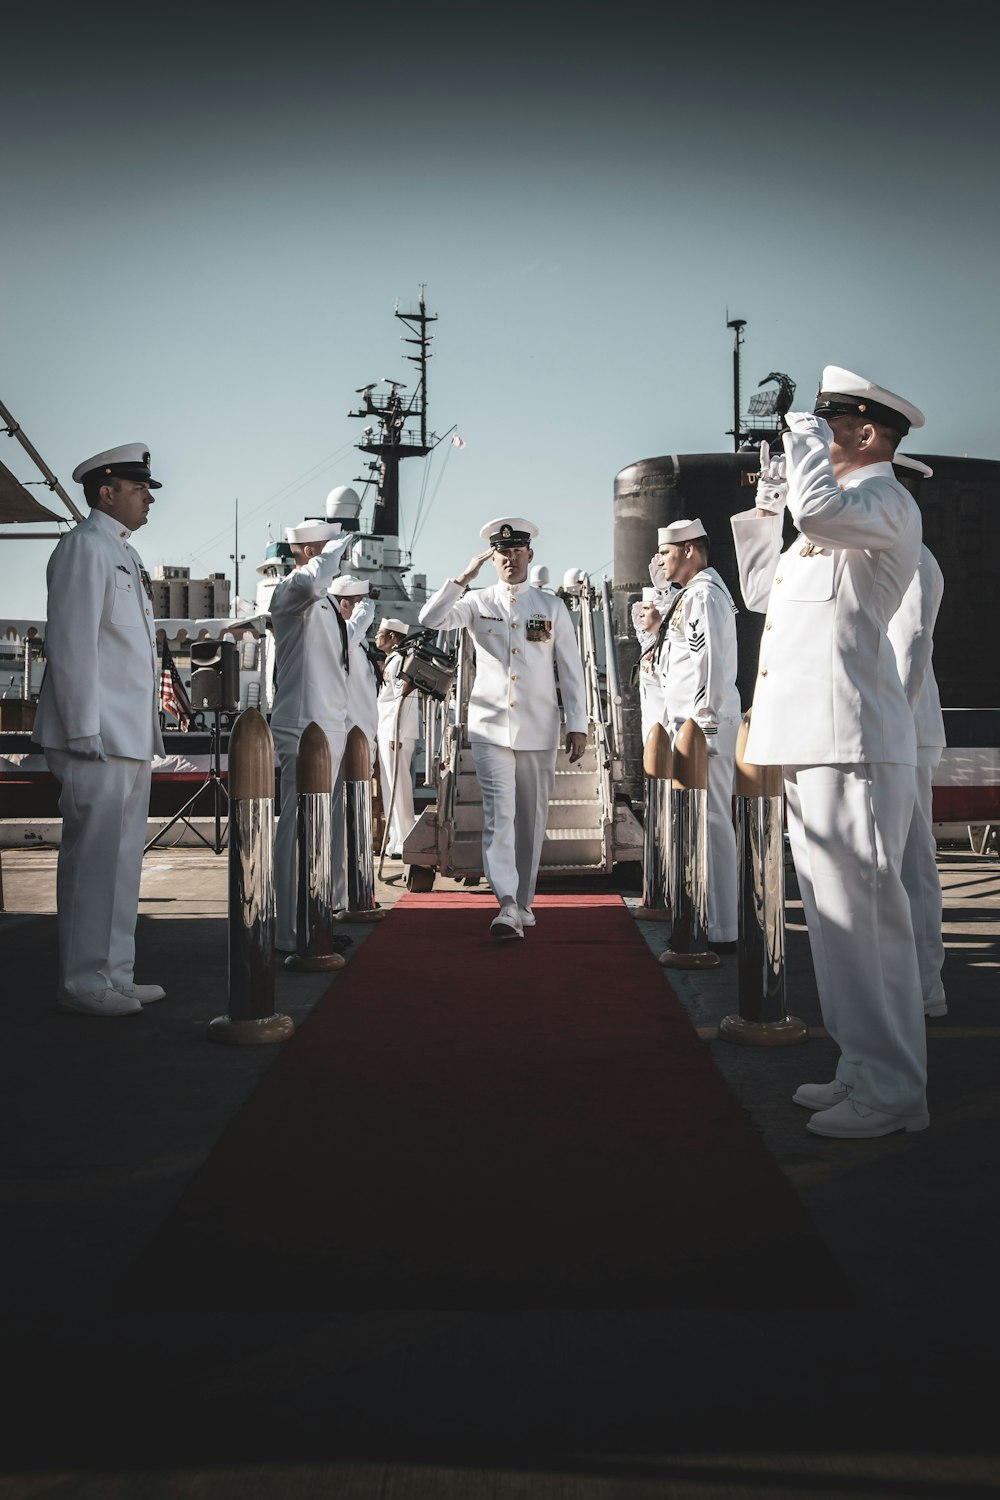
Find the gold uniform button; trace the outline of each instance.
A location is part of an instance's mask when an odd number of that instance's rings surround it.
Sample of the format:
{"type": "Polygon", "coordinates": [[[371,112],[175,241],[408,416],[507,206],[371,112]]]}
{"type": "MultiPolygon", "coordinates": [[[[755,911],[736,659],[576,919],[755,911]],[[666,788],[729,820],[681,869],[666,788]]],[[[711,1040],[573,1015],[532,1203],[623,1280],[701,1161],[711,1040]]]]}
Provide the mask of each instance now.
{"type": "Polygon", "coordinates": [[[511,700],[510,703],[510,708],[513,708],[517,706],[516,701],[517,700],[511,700]]]}
{"type": "Polygon", "coordinates": [[[773,621],[768,620],[765,624],[765,630],[771,630],[773,621]]]}
{"type": "Polygon", "coordinates": [[[765,667],[760,669],[760,676],[766,676],[768,673],[768,669],[765,667]]]}
{"type": "Polygon", "coordinates": [[[782,575],[775,576],[774,583],[779,585],[782,581],[782,575]]]}
{"type": "Polygon", "coordinates": [[[518,648],[512,648],[512,655],[516,655],[520,653],[518,648]]]}
{"type": "Polygon", "coordinates": [[[518,681],[519,679],[517,674],[511,674],[511,681],[514,682],[518,681]]]}

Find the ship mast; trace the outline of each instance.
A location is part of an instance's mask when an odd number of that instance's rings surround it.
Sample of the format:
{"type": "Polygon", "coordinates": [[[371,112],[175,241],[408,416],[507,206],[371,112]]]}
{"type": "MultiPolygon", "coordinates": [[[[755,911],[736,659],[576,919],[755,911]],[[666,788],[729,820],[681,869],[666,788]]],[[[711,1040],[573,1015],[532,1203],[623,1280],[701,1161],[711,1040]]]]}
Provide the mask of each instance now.
{"type": "Polygon", "coordinates": [[[404,357],[419,367],[419,378],[415,391],[407,398],[405,384],[391,380],[376,382],[357,391],[363,398],[363,405],[347,415],[358,418],[374,418],[377,425],[366,427],[362,442],[356,445],[360,451],[373,455],[368,478],[360,482],[377,484],[372,531],[384,536],[399,536],[399,464],[406,458],[426,456],[431,450],[427,437],[427,367],[432,339],[426,327],[437,318],[427,313],[422,286],[417,312],[402,312],[397,308],[394,314],[414,336],[403,336],[403,342],[416,346],[418,352],[404,357]],[[391,386],[388,396],[375,397],[373,393],[379,383],[391,386]],[[419,423],[419,433],[407,429],[410,423],[419,423]]]}

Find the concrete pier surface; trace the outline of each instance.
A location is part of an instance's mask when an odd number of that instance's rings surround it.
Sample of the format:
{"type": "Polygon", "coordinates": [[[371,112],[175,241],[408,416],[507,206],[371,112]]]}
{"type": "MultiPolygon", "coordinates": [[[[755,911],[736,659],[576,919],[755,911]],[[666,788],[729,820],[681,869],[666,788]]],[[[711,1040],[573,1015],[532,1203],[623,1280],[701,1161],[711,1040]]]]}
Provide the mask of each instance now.
{"type": "MultiPolygon", "coordinates": [[[[928,1022],[931,1128],[852,1144],[812,1137],[790,1096],[799,1083],[832,1077],[835,1049],[822,1030],[801,909],[789,880],[788,1007],[811,1027],[806,1043],[770,1050],[719,1041],[717,1023],[737,1008],[735,956],[715,970],[665,974],[727,1083],[806,1207],[856,1293],[855,1307],[777,1312],[755,1309],[749,1288],[746,1313],[706,1305],[623,1313],[353,1313],[301,1305],[294,1287],[270,1288],[244,1316],[150,1318],[147,1327],[125,1326],[114,1291],[283,1047],[211,1048],[204,1033],[226,1004],[226,857],[203,847],[151,851],[144,859],[136,979],[164,984],[169,997],[141,1017],[102,1021],[55,1011],[55,849],[38,842],[2,851],[4,909],[0,916],[3,1005],[2,1315],[8,1384],[0,1498],[49,1496],[516,1497],[715,1497],[974,1496],[997,1493],[1000,1205],[1000,862],[959,842],[942,847],[948,1015],[928,1022]]],[[[301,1023],[331,980],[277,969],[276,1008],[301,1023]]],[[[391,905],[404,890],[400,864],[389,862],[375,898],[391,905]]],[[[663,924],[639,923],[653,952],[663,949],[663,924]]],[[[360,923],[344,929],[360,946],[378,930],[360,923]]],[[[633,912],[640,895],[621,890],[633,912]]]]}

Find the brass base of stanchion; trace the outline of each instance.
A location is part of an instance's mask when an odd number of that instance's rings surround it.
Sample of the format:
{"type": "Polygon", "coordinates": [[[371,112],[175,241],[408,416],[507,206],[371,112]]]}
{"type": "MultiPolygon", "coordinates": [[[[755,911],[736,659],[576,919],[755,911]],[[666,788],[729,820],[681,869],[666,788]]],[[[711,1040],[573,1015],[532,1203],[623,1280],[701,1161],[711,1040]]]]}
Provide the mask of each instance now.
{"type": "Polygon", "coordinates": [[[389,914],[389,908],[378,907],[367,911],[359,911],[341,910],[336,914],[337,920],[344,922],[377,922],[382,920],[389,914]]]}
{"type": "Polygon", "coordinates": [[[293,953],[287,956],[284,961],[284,968],[296,972],[326,972],[342,969],[346,964],[346,960],[342,954],[338,953],[310,956],[293,953]]]}
{"type": "Polygon", "coordinates": [[[723,1018],[718,1029],[718,1038],[743,1045],[764,1046],[784,1046],[800,1043],[808,1038],[808,1026],[798,1018],[791,1016],[772,1022],[751,1022],[736,1013],[723,1018]]]}
{"type": "Polygon", "coordinates": [[[669,949],[659,955],[658,962],[665,967],[688,970],[709,969],[720,966],[721,962],[719,955],[711,951],[703,953],[680,953],[669,949]]]}
{"type": "Polygon", "coordinates": [[[650,908],[641,905],[635,909],[635,917],[640,920],[672,922],[673,916],[671,908],[650,908]]]}
{"type": "Polygon", "coordinates": [[[217,1017],[209,1025],[207,1035],[209,1040],[228,1045],[257,1045],[278,1043],[293,1035],[295,1028],[292,1018],[283,1014],[275,1014],[267,1018],[234,1020],[227,1015],[217,1017]]]}

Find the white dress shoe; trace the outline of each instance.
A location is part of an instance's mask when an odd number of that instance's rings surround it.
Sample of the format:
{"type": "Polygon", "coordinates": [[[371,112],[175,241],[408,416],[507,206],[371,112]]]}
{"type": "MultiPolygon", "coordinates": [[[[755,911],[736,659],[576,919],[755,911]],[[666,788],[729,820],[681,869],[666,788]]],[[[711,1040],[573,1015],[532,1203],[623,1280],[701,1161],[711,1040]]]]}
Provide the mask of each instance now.
{"type": "Polygon", "coordinates": [[[791,1098],[793,1103],[812,1110],[827,1110],[844,1101],[850,1096],[851,1087],[835,1079],[825,1084],[805,1084],[799,1087],[791,1098]]]}
{"type": "Polygon", "coordinates": [[[111,988],[107,988],[98,994],[81,996],[65,996],[58,1000],[57,1007],[61,1010],[99,1016],[115,1016],[141,1012],[142,1006],[140,1000],[111,988]]]}
{"type": "Polygon", "coordinates": [[[491,923],[491,931],[494,936],[505,939],[514,938],[523,939],[523,929],[517,906],[512,902],[504,902],[498,914],[491,923]]]}
{"type": "Polygon", "coordinates": [[[815,1134],[838,1138],[866,1139],[883,1136],[897,1131],[918,1132],[929,1126],[929,1114],[905,1115],[892,1115],[864,1105],[850,1098],[837,1105],[814,1114],[805,1127],[815,1134]]]}
{"type": "Polygon", "coordinates": [[[536,919],[531,909],[518,906],[518,915],[520,919],[522,927],[534,927],[536,924],[536,919]]]}
{"type": "Polygon", "coordinates": [[[133,983],[115,986],[119,992],[127,997],[136,998],[143,1006],[163,999],[167,996],[165,990],[157,985],[146,985],[133,983]]]}

